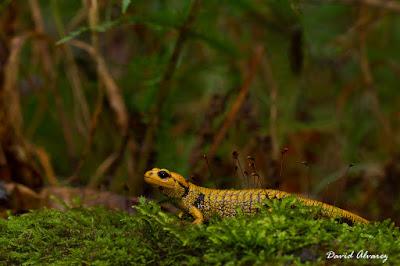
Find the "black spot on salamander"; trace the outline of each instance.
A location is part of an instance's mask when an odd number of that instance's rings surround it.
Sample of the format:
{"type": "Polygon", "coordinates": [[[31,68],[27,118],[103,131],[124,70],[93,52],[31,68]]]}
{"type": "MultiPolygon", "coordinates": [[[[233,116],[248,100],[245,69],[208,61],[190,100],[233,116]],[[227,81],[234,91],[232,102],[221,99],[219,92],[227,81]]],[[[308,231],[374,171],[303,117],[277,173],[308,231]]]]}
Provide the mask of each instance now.
{"type": "Polygon", "coordinates": [[[189,187],[185,186],[178,182],[178,183],[184,190],[184,192],[181,197],[184,198],[189,194],[189,187]]]}
{"type": "Polygon", "coordinates": [[[277,196],[279,195],[275,195],[272,199],[280,201],[282,201],[282,198],[280,197],[277,196]]]}
{"type": "Polygon", "coordinates": [[[334,219],[340,223],[345,223],[349,225],[349,226],[353,226],[354,224],[354,223],[351,219],[344,217],[341,217],[334,219]]]}
{"type": "Polygon", "coordinates": [[[194,206],[199,209],[202,209],[204,207],[204,203],[205,195],[202,193],[200,193],[194,202],[194,206]]]}

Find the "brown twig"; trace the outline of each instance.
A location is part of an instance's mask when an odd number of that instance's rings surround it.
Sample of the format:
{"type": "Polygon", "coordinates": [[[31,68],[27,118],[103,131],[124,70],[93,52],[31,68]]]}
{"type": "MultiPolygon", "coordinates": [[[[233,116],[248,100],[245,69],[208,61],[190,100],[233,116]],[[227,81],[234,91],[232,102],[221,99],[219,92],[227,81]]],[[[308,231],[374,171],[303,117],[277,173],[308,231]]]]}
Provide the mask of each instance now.
{"type": "Polygon", "coordinates": [[[166,70],[160,83],[158,92],[153,106],[149,114],[150,120],[146,131],[144,140],[141,149],[141,156],[137,168],[137,175],[141,177],[137,180],[129,180],[128,185],[131,190],[135,187],[139,190],[134,192],[140,192],[143,182],[142,175],[147,165],[153,145],[157,126],[158,128],[162,108],[163,108],[165,99],[169,93],[171,88],[170,83],[177,66],[178,60],[182,51],[183,46],[188,37],[189,30],[194,21],[200,5],[201,0],[194,0],[192,4],[188,15],[185,21],[180,28],[172,55],[166,67],[166,70]]]}
{"type": "Polygon", "coordinates": [[[282,179],[284,167],[284,162],[285,156],[289,150],[287,147],[283,149],[282,148],[281,155],[281,160],[280,165],[279,178],[282,179]]]}
{"type": "Polygon", "coordinates": [[[277,116],[278,112],[277,108],[278,86],[272,72],[272,69],[268,54],[266,51],[264,54],[264,64],[262,64],[265,75],[265,81],[268,87],[269,87],[270,95],[270,134],[271,138],[272,158],[273,160],[278,161],[279,159],[279,146],[277,132],[277,116]]]}
{"type": "Polygon", "coordinates": [[[53,186],[57,186],[59,184],[54,172],[49,155],[47,153],[42,147],[39,147],[32,145],[31,149],[32,148],[36,154],[36,155],[44,170],[49,185],[53,186]]]}
{"type": "Polygon", "coordinates": [[[207,107],[201,124],[198,131],[198,136],[192,149],[191,149],[189,161],[190,168],[192,168],[197,164],[200,159],[203,152],[203,148],[208,141],[213,135],[213,126],[214,122],[224,111],[226,107],[226,102],[227,102],[232,90],[224,95],[220,95],[216,94],[212,96],[207,107]]]}
{"type": "MultiPolygon", "coordinates": [[[[98,34],[96,30],[93,30],[97,27],[99,19],[98,1],[96,0],[87,0],[88,12],[88,20],[91,31],[91,40],[94,51],[98,54],[99,54],[98,34]]],[[[100,75],[100,68],[98,64],[97,69],[97,74],[100,75]]]]}
{"type": "Polygon", "coordinates": [[[372,8],[377,8],[386,10],[394,12],[400,12],[400,5],[397,1],[389,0],[384,1],[382,0],[330,0],[327,2],[342,2],[346,4],[360,4],[368,6],[372,8]]]}
{"type": "Polygon", "coordinates": [[[305,190],[307,197],[310,197],[311,186],[310,175],[311,168],[309,163],[306,161],[302,161],[301,164],[305,166],[306,170],[306,177],[305,182],[302,182],[302,189],[303,193],[305,190]]]}
{"type": "Polygon", "coordinates": [[[87,15],[87,11],[85,7],[84,6],[79,9],[79,10],[75,12],[75,16],[69,21],[68,25],[66,25],[66,30],[67,32],[71,32],[75,29],[86,19],[87,15]]]}
{"type": "Polygon", "coordinates": [[[17,16],[14,5],[10,5],[9,11],[11,15],[7,19],[8,24],[5,28],[2,20],[2,25],[6,34],[6,41],[0,40],[1,48],[5,50],[1,55],[0,61],[0,119],[1,123],[0,130],[0,137],[2,156],[2,172],[6,178],[10,177],[10,180],[16,180],[33,188],[37,189],[42,186],[42,179],[36,168],[35,164],[31,160],[31,155],[30,151],[27,147],[27,143],[22,134],[23,119],[21,110],[20,95],[17,82],[21,63],[20,58],[22,48],[28,38],[36,35],[32,32],[24,32],[19,35],[15,35],[14,20],[17,16]]]}
{"type": "MultiPolygon", "coordinates": [[[[384,139],[387,147],[391,148],[393,147],[391,143],[389,143],[393,136],[391,126],[389,122],[383,113],[382,113],[378,96],[374,83],[374,80],[370,64],[367,53],[367,29],[359,30],[359,62],[364,83],[368,94],[371,95],[372,104],[371,105],[371,109],[375,116],[378,120],[382,126],[384,134],[386,135],[384,139]]],[[[368,19],[369,14],[369,10],[364,7],[361,7],[360,12],[359,20],[368,19]]]]}
{"type": "Polygon", "coordinates": [[[119,88],[107,67],[107,66],[102,56],[96,52],[96,50],[90,45],[81,41],[75,40],[70,40],[69,44],[85,51],[89,54],[98,65],[100,73],[101,73],[100,78],[105,87],[106,92],[110,106],[114,112],[117,120],[117,124],[123,133],[122,135],[126,134],[128,127],[128,115],[124,101],[119,88]]]}
{"type": "MultiPolygon", "coordinates": [[[[128,129],[128,114],[120,90],[108,69],[102,56],[98,54],[96,50],[90,45],[80,41],[73,40],[68,43],[74,46],[86,51],[94,60],[98,65],[98,70],[100,74],[99,78],[104,85],[110,105],[114,112],[116,116],[117,120],[117,124],[121,130],[123,136],[127,135],[128,129]]],[[[85,153],[87,154],[90,149],[91,144],[95,130],[97,126],[97,121],[102,109],[102,97],[98,96],[98,103],[95,111],[92,117],[90,133],[89,139],[86,146],[83,156],[86,157],[85,153]]],[[[81,162],[76,170],[75,174],[77,174],[80,170],[82,162],[81,162]]],[[[77,176],[75,175],[70,178],[70,181],[76,180],[77,176]]],[[[100,94],[101,92],[104,90],[100,90],[100,94]]]]}
{"type": "MultiPolygon", "coordinates": [[[[82,155],[81,162],[82,163],[87,155],[89,154],[91,145],[93,141],[95,134],[99,118],[103,109],[104,96],[102,83],[100,81],[102,73],[102,69],[100,68],[100,64],[97,64],[96,72],[97,76],[97,83],[98,93],[94,112],[91,121],[88,140],[86,148],[85,154],[82,155]]],[[[91,40],[94,53],[100,55],[99,48],[98,33],[94,29],[98,26],[99,15],[98,4],[97,0],[87,0],[86,3],[88,10],[88,23],[91,29],[91,40]]],[[[96,181],[99,177],[95,175],[95,176],[90,179],[89,184],[95,186],[96,181]]],[[[75,175],[78,176],[79,167],[75,175]]],[[[77,166],[82,168],[82,164],[77,166]]]]}
{"type": "Polygon", "coordinates": [[[342,86],[340,93],[337,98],[336,101],[336,106],[337,118],[341,118],[344,111],[344,109],[345,105],[349,98],[352,92],[359,88],[359,84],[361,83],[363,77],[357,76],[342,86]]]}
{"type": "Polygon", "coordinates": [[[125,135],[123,139],[119,149],[118,151],[113,153],[106,158],[100,165],[97,169],[94,175],[90,180],[88,187],[91,188],[95,188],[104,180],[101,178],[108,174],[112,175],[115,171],[117,167],[122,160],[124,154],[128,145],[129,145],[130,141],[129,135],[125,135]]]}
{"type": "Polygon", "coordinates": [[[77,165],[74,171],[72,176],[68,179],[69,182],[73,182],[77,180],[80,172],[90,152],[90,151],[93,141],[98,123],[100,115],[103,109],[103,100],[104,96],[103,90],[99,90],[99,94],[96,101],[95,109],[94,111],[91,119],[89,131],[89,135],[86,143],[84,147],[81,155],[77,165]]]}
{"type": "Polygon", "coordinates": [[[339,193],[343,193],[346,189],[347,182],[348,180],[348,175],[350,170],[354,165],[350,163],[344,172],[336,181],[337,182],[341,182],[335,189],[335,193],[333,205],[336,206],[337,201],[339,197],[339,193]]]}
{"type": "MultiPolygon", "coordinates": [[[[57,73],[55,70],[55,64],[53,60],[53,56],[49,54],[50,49],[46,39],[35,42],[36,48],[41,59],[43,66],[43,70],[45,74],[46,83],[48,84],[48,88],[54,97],[55,106],[59,117],[64,137],[66,144],[67,153],[72,159],[76,154],[72,131],[71,126],[67,118],[62,98],[59,92],[55,86],[57,77],[57,73]]],[[[45,30],[44,23],[39,4],[38,4],[37,0],[30,0],[29,3],[34,24],[36,34],[40,35],[45,36],[45,30]]],[[[45,111],[43,110],[39,110],[37,115],[31,124],[29,128],[29,134],[33,134],[40,120],[41,115],[39,111],[45,111]]]]}
{"type": "MultiPolygon", "coordinates": [[[[90,123],[88,138],[83,150],[81,156],[75,169],[73,174],[69,180],[71,182],[77,179],[86,159],[90,152],[90,151],[96,131],[97,126],[100,115],[103,109],[103,104],[104,94],[100,82],[98,82],[98,93],[96,101],[95,109],[91,118],[90,123]]],[[[99,54],[98,47],[98,37],[96,31],[92,30],[91,35],[92,46],[84,45],[84,48],[80,48],[87,51],[93,58],[96,63],[97,61],[97,77],[99,81],[102,74],[101,64],[98,63],[99,58],[102,59],[99,54]]],[[[98,22],[98,9],[97,0],[87,0],[86,3],[88,7],[88,23],[91,29],[93,29],[97,26],[98,22]]],[[[68,55],[69,68],[71,72],[70,76],[72,81],[77,85],[76,83],[78,75],[76,66],[70,48],[66,47],[66,51],[68,55]]]]}
{"type": "Polygon", "coordinates": [[[103,179],[103,178],[117,159],[118,157],[118,153],[113,153],[107,157],[99,166],[96,170],[94,175],[90,179],[89,183],[87,187],[90,188],[95,188],[100,184],[102,183],[103,179]]]}
{"type": "Polygon", "coordinates": [[[73,52],[68,46],[64,46],[62,50],[63,50],[65,57],[66,70],[66,74],[71,85],[74,98],[76,102],[74,105],[74,115],[77,127],[79,131],[83,136],[87,137],[89,129],[88,128],[90,117],[88,104],[85,96],[81,78],[80,77],[79,70],[74,58],[73,52]]]}
{"type": "MultiPolygon", "coordinates": [[[[74,114],[77,127],[79,131],[82,135],[87,136],[88,134],[89,116],[90,118],[88,104],[85,97],[83,88],[79,73],[78,67],[77,67],[72,50],[69,46],[62,46],[63,51],[66,59],[66,72],[67,76],[70,81],[74,98],[77,104],[74,104],[74,114]]],[[[53,13],[56,26],[60,37],[64,37],[65,35],[64,25],[63,24],[56,1],[52,1],[53,13]]]]}
{"type": "Polygon", "coordinates": [[[13,38],[10,43],[10,54],[6,64],[4,68],[4,83],[3,88],[4,98],[7,99],[7,107],[6,109],[11,123],[12,120],[12,126],[14,133],[19,137],[21,133],[20,130],[22,126],[23,120],[21,111],[20,106],[20,97],[18,91],[16,87],[19,70],[19,64],[20,60],[19,58],[22,47],[29,35],[31,35],[27,33],[20,35],[13,38]]]}
{"type": "MultiPolygon", "coordinates": [[[[49,108],[49,99],[46,93],[39,93],[38,96],[38,106],[35,110],[29,125],[26,126],[25,136],[28,138],[32,138],[39,127],[44,118],[45,115],[49,108]]],[[[47,86],[49,87],[51,84],[48,83],[47,86]]],[[[31,83],[32,87],[36,85],[31,83]]],[[[38,57],[39,59],[39,54],[38,57]]]]}
{"type": "Polygon", "coordinates": [[[263,50],[262,46],[257,46],[254,51],[254,53],[250,61],[249,68],[247,75],[236,99],[223,122],[221,127],[215,136],[212,143],[208,153],[209,158],[214,159],[216,152],[226,135],[229,129],[233,123],[236,119],[237,115],[245,100],[247,96],[252,82],[256,74],[258,65],[263,54],[263,50]]]}

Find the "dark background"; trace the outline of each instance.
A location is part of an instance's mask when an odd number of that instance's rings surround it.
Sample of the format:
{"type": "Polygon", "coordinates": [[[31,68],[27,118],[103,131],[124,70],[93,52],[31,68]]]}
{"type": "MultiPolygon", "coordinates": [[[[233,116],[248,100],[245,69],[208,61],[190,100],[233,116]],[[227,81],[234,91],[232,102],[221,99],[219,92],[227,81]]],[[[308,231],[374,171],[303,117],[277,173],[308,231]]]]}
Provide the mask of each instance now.
{"type": "Polygon", "coordinates": [[[300,193],[345,208],[372,220],[390,218],[400,222],[400,173],[399,138],[400,106],[399,87],[400,3],[394,1],[380,5],[373,1],[259,1],[255,0],[219,1],[156,1],[99,0],[69,1],[8,0],[0,2],[0,178],[3,182],[3,209],[19,209],[14,201],[24,201],[25,193],[13,195],[5,184],[22,185],[41,199],[43,189],[60,186],[67,190],[71,187],[111,192],[128,198],[140,195],[158,198],[157,192],[143,184],[143,173],[153,167],[165,168],[180,173],[200,185],[221,188],[265,187],[300,193]]]}

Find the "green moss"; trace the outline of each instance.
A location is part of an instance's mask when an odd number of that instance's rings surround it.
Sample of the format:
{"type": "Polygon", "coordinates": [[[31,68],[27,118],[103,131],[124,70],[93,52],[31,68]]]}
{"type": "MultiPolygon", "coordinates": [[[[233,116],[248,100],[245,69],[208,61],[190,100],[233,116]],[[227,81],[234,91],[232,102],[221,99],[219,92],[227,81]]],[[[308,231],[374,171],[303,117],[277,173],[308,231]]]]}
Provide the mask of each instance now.
{"type": "MultiPolygon", "coordinates": [[[[363,225],[348,226],[331,219],[311,219],[317,215],[317,210],[298,205],[293,209],[293,199],[288,198],[280,202],[267,202],[271,210],[264,209],[257,215],[252,217],[240,215],[236,218],[214,219],[207,224],[198,226],[179,220],[174,216],[161,211],[157,204],[145,202],[143,198],[134,215],[99,208],[93,209],[71,209],[66,212],[45,209],[0,221],[0,264],[34,265],[39,264],[72,265],[76,264],[107,265],[157,264],[167,265],[192,264],[208,264],[247,265],[271,263],[278,264],[303,264],[307,265],[326,264],[326,252],[331,250],[339,254],[363,250],[373,254],[388,254],[388,265],[400,265],[400,233],[398,228],[388,221],[363,225]]],[[[355,261],[366,264],[382,264],[382,260],[364,260],[355,261]]],[[[340,264],[344,263],[355,264],[354,260],[334,260],[340,264]]]]}

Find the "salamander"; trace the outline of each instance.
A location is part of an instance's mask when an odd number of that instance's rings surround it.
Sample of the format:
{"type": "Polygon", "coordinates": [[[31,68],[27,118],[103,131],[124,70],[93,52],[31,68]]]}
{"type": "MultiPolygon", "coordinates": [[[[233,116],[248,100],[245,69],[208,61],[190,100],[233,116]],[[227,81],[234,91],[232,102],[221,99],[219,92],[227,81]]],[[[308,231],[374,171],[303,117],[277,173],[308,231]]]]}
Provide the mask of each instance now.
{"type": "Polygon", "coordinates": [[[319,201],[288,193],[283,191],[270,189],[243,189],[239,190],[233,189],[212,189],[198,186],[188,181],[180,174],[164,169],[154,168],[145,173],[144,178],[145,182],[159,188],[162,193],[171,198],[177,199],[180,207],[191,215],[194,219],[193,224],[200,224],[209,219],[214,215],[218,215],[222,217],[231,217],[236,215],[237,209],[241,209],[244,214],[253,214],[259,212],[259,205],[263,203],[266,199],[277,200],[293,195],[302,203],[307,206],[315,206],[320,208],[322,216],[338,218],[349,224],[360,223],[368,223],[368,220],[348,211],[339,208],[319,201]]]}

